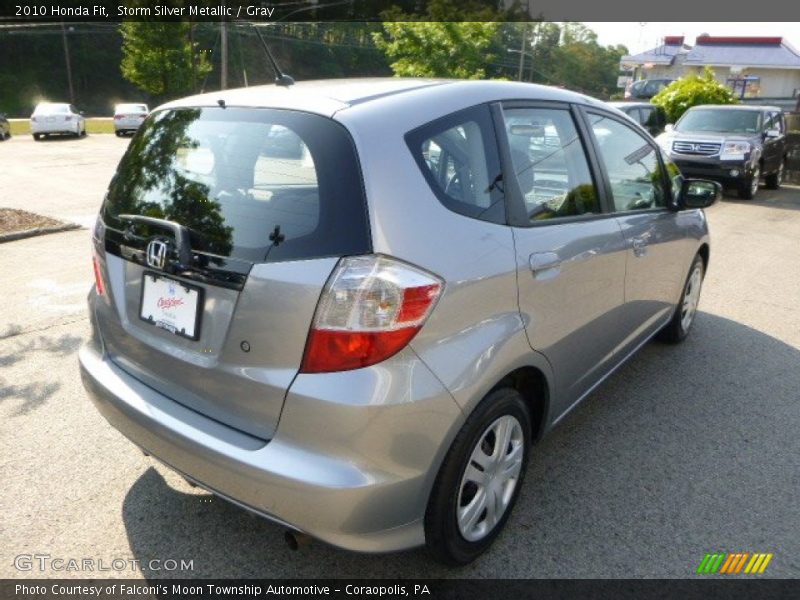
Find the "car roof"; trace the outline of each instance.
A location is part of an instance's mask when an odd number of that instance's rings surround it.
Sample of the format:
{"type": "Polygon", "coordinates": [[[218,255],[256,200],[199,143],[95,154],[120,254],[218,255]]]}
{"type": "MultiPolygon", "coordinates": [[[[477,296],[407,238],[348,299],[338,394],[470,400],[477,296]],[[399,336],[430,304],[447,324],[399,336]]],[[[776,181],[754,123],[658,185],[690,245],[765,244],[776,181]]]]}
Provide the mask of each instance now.
{"type": "Polygon", "coordinates": [[[611,102],[607,102],[608,105],[616,108],[629,107],[641,107],[660,108],[659,106],[649,102],[637,101],[639,102],[631,101],[633,102],[617,101],[613,101],[611,102]]]}
{"type": "Polygon", "coordinates": [[[747,105],[743,104],[723,105],[708,104],[706,105],[700,105],[692,107],[688,110],[705,109],[740,110],[762,111],[767,110],[782,112],[780,108],[776,106],[762,105],[747,105]]]}
{"type": "Polygon", "coordinates": [[[465,106],[501,99],[532,99],[579,103],[604,106],[600,101],[577,93],[557,88],[517,82],[407,78],[371,78],[367,79],[338,79],[301,82],[288,86],[267,85],[219,91],[192,96],[164,104],[156,109],[204,106],[216,106],[221,99],[227,106],[285,108],[332,116],[339,112],[368,106],[372,109],[382,104],[395,105],[398,100],[405,98],[419,100],[422,96],[433,105],[460,97],[465,106]]]}

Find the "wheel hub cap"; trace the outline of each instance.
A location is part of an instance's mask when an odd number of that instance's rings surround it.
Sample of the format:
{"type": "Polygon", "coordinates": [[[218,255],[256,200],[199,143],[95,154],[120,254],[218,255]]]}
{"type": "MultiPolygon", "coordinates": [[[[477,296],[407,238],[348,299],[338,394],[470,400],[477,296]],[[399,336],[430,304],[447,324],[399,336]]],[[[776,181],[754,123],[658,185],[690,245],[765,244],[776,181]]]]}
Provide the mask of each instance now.
{"type": "Polygon", "coordinates": [[[689,278],[686,285],[682,307],[681,318],[681,325],[684,332],[688,332],[696,312],[699,301],[701,285],[702,285],[702,270],[700,266],[696,266],[689,278]]]}
{"type": "Polygon", "coordinates": [[[512,498],[518,482],[523,460],[524,438],[521,424],[514,416],[506,415],[496,420],[483,432],[472,452],[460,484],[457,508],[457,521],[461,535],[467,540],[473,542],[482,539],[492,531],[505,513],[512,498]]]}

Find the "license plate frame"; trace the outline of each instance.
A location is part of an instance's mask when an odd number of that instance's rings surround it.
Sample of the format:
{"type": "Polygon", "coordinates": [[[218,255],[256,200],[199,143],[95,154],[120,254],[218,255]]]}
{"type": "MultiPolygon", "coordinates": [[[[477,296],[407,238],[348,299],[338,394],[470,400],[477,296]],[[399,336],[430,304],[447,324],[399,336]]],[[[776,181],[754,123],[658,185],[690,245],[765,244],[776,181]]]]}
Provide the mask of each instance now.
{"type": "Polygon", "coordinates": [[[144,271],[142,275],[138,314],[140,319],[154,327],[180,337],[194,341],[199,340],[200,336],[204,299],[204,289],[154,271],[144,271]],[[148,277],[151,281],[151,285],[158,286],[158,285],[175,286],[175,292],[180,288],[184,289],[182,294],[170,294],[179,300],[186,299],[194,299],[194,315],[189,320],[191,324],[191,330],[187,332],[187,323],[176,323],[174,318],[164,319],[165,313],[157,315],[163,318],[155,318],[152,311],[146,317],[145,296],[148,289],[148,277]]]}

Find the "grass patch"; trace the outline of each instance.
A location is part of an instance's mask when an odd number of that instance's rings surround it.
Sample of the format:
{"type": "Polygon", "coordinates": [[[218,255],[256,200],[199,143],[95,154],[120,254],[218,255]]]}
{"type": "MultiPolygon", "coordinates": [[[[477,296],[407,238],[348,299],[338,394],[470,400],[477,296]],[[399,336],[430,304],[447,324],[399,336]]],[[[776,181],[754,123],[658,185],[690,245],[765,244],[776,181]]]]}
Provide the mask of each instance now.
{"type": "Polygon", "coordinates": [[[0,235],[7,234],[34,229],[50,229],[64,226],[67,224],[59,220],[22,210],[6,208],[0,208],[0,235]]]}
{"type": "MultiPolygon", "coordinates": [[[[109,119],[96,119],[90,118],[86,120],[86,129],[88,134],[114,134],[114,129],[113,120],[109,119]]],[[[12,120],[10,123],[12,136],[17,135],[30,135],[30,124],[28,120],[12,120]]]]}

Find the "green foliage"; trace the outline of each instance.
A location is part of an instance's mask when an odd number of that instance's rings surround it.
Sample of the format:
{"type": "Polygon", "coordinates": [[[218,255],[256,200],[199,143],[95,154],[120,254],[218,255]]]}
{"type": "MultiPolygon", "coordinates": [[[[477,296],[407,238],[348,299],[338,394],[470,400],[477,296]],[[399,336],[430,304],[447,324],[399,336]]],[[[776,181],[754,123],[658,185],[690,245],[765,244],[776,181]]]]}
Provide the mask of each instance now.
{"type": "Polygon", "coordinates": [[[122,23],[121,32],[123,37],[121,70],[123,77],[149,94],[159,97],[176,96],[194,91],[198,80],[202,79],[212,68],[205,55],[198,52],[190,41],[190,30],[193,25],[185,22],[177,23],[130,21],[122,23]]]}
{"type": "Polygon", "coordinates": [[[672,83],[652,98],[652,102],[664,108],[669,121],[675,123],[690,107],[706,104],[735,104],[739,102],[731,90],[716,80],[713,72],[710,68],[706,67],[702,76],[692,75],[681,78],[672,83]]]}
{"type": "Polygon", "coordinates": [[[383,51],[391,62],[391,67],[395,75],[406,77],[437,77],[471,79],[481,79],[487,77],[486,64],[494,59],[489,50],[498,34],[500,24],[492,22],[383,22],[383,32],[372,35],[376,46],[383,51]]]}

